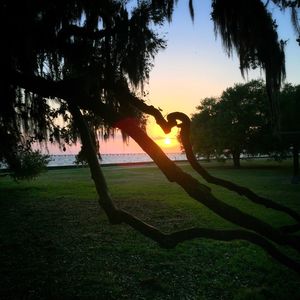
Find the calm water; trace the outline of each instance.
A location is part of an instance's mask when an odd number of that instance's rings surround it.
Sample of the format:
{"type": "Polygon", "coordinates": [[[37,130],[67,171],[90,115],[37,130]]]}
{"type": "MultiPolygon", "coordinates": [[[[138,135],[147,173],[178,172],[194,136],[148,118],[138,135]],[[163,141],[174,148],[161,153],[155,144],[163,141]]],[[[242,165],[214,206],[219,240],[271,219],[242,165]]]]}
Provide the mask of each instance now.
{"type": "MultiPolygon", "coordinates": [[[[147,154],[143,153],[136,153],[134,154],[102,154],[102,159],[101,164],[109,164],[130,163],[147,162],[151,162],[152,160],[147,154]]],[[[49,166],[70,166],[75,165],[74,160],[75,162],[75,155],[52,155],[50,156],[51,160],[48,165],[49,166]]],[[[173,161],[180,160],[186,160],[186,158],[185,154],[177,153],[170,153],[166,155],[173,161]]]]}
{"type": "MultiPolygon", "coordinates": [[[[102,159],[101,164],[105,165],[106,164],[111,164],[132,163],[147,162],[151,162],[152,160],[147,154],[143,153],[133,153],[131,154],[102,154],[102,159]]],[[[50,155],[50,161],[48,164],[49,167],[66,166],[71,166],[75,165],[75,155],[66,154],[68,155],[50,155]]],[[[177,153],[170,153],[166,154],[171,160],[175,161],[182,160],[186,160],[185,154],[177,153]]],[[[5,169],[6,165],[0,163],[0,169],[5,169]]]]}

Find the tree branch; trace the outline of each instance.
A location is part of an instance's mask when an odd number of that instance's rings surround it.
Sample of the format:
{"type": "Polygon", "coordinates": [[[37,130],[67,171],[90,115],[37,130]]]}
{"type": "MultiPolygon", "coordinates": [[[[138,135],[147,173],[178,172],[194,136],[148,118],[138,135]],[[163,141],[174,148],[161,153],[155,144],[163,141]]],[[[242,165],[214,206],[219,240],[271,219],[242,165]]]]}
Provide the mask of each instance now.
{"type": "Polygon", "coordinates": [[[186,153],[187,158],[191,165],[207,182],[222,186],[243,196],[246,196],[247,198],[255,203],[263,205],[268,208],[271,208],[288,214],[298,222],[300,222],[300,216],[298,213],[291,209],[275,202],[269,199],[259,196],[249,189],[245,187],[241,186],[229,181],[215,177],[208,173],[200,164],[197,160],[193,152],[192,147],[190,141],[190,120],[185,114],[181,113],[172,113],[167,116],[167,119],[173,123],[179,120],[182,122],[179,126],[181,128],[180,135],[183,146],[186,153]]]}
{"type": "Polygon", "coordinates": [[[176,122],[172,124],[172,122],[166,121],[160,111],[153,106],[148,105],[143,101],[137,97],[132,94],[129,89],[128,86],[121,82],[117,82],[115,86],[115,88],[118,92],[119,97],[120,99],[118,100],[122,101],[126,100],[126,102],[135,107],[142,112],[146,114],[150,115],[154,117],[156,122],[163,130],[166,134],[170,133],[171,129],[175,126],[176,126],[176,122]]]}
{"type": "Polygon", "coordinates": [[[219,230],[203,228],[193,228],[179,231],[168,234],[163,233],[156,228],[142,221],[124,210],[118,210],[120,220],[144,235],[157,242],[162,248],[175,248],[179,243],[198,238],[205,238],[220,241],[245,240],[261,247],[272,257],[284,265],[300,274],[300,264],[279,251],[275,246],[266,239],[255,233],[244,230],[219,230]]]}
{"type": "Polygon", "coordinates": [[[202,167],[199,163],[193,152],[190,140],[190,119],[185,114],[178,112],[172,113],[167,116],[167,121],[165,120],[160,111],[153,106],[148,105],[132,95],[129,100],[133,105],[145,113],[152,115],[155,119],[157,124],[161,126],[165,133],[169,133],[172,127],[177,126],[181,128],[180,135],[188,161],[194,169],[196,171],[209,183],[216,184],[235,192],[242,196],[246,197],[253,202],[264,206],[270,208],[286,213],[296,220],[298,224],[282,227],[282,230],[287,233],[292,233],[298,231],[300,228],[300,215],[293,210],[264,197],[258,195],[246,187],[240,186],[232,182],[219,178],[213,176],[202,167]],[[177,120],[181,120],[182,124],[177,124],[177,120]]]}
{"type": "Polygon", "coordinates": [[[210,193],[210,188],[200,183],[190,175],[182,171],[175,163],[170,160],[160,148],[138,125],[135,120],[129,119],[124,119],[109,107],[104,107],[98,102],[87,102],[93,105],[91,108],[93,112],[101,115],[106,110],[106,115],[115,116],[115,121],[114,125],[124,131],[129,136],[134,139],[145,152],[150,156],[160,169],[171,182],[177,182],[190,196],[210,209],[223,218],[235,224],[250,230],[252,230],[281,245],[289,245],[299,251],[300,251],[300,242],[298,237],[285,234],[274,228],[268,224],[229,205],[219,200],[210,193]]]}
{"type": "Polygon", "coordinates": [[[68,105],[80,132],[83,146],[86,152],[92,177],[95,183],[99,198],[99,203],[106,213],[111,223],[116,224],[123,222],[127,224],[144,235],[157,242],[161,247],[168,248],[174,248],[178,243],[197,238],[206,238],[224,241],[229,241],[239,239],[248,241],[260,246],[276,260],[297,272],[300,273],[300,264],[294,261],[282,253],[271,243],[266,239],[255,233],[242,230],[219,230],[199,228],[194,228],[180,231],[169,234],[162,233],[161,231],[127,212],[121,209],[116,208],[109,194],[105,179],[101,170],[89,131],[82,116],[78,107],[72,103],[68,105]]]}
{"type": "Polygon", "coordinates": [[[233,207],[219,200],[212,195],[209,188],[199,182],[190,175],[182,171],[175,163],[171,161],[157,145],[149,137],[133,120],[129,119],[121,120],[115,125],[135,140],[147,154],[151,157],[168,179],[169,181],[178,183],[190,196],[210,209],[223,218],[235,224],[254,231],[279,244],[284,245],[290,245],[299,251],[300,247],[299,238],[283,234],[268,224],[233,207]]]}
{"type": "Polygon", "coordinates": [[[79,77],[61,80],[57,81],[46,79],[42,77],[31,74],[24,74],[20,72],[16,71],[10,71],[6,76],[11,84],[27,90],[31,92],[39,95],[45,98],[57,98],[66,100],[70,101],[71,98],[73,103],[78,103],[82,109],[88,109],[87,99],[89,101],[95,100],[93,96],[95,92],[95,89],[100,89],[106,87],[104,80],[98,79],[93,81],[89,79],[94,75],[92,71],[88,73],[83,74],[79,77]]]}

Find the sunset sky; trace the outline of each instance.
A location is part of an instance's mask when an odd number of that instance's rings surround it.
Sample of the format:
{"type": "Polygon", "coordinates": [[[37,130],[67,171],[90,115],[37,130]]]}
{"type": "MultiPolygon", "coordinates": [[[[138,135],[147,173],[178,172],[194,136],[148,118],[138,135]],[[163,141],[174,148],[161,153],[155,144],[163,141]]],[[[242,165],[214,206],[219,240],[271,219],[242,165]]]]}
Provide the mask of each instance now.
{"type": "MultiPolygon", "coordinates": [[[[239,70],[239,65],[236,56],[229,58],[224,51],[219,37],[215,38],[212,21],[210,19],[210,1],[194,1],[195,7],[195,19],[194,23],[190,19],[187,1],[179,1],[173,17],[173,21],[158,30],[167,40],[167,48],[159,53],[154,62],[154,67],[150,74],[150,79],[144,90],[149,93],[146,103],[162,108],[164,116],[173,111],[181,111],[189,115],[195,112],[195,107],[199,105],[201,99],[212,96],[219,96],[223,90],[237,83],[241,83],[251,79],[264,78],[264,74],[259,71],[249,72],[247,78],[243,79],[239,70]]],[[[290,21],[290,16],[288,12],[282,13],[277,10],[275,16],[278,26],[278,30],[281,38],[288,41],[286,48],[286,66],[287,76],[286,81],[295,84],[300,84],[300,48],[296,41],[296,36],[290,21]]],[[[177,131],[173,130],[167,140],[161,129],[156,126],[150,117],[147,132],[167,152],[180,152],[176,137],[177,131]]],[[[131,139],[128,146],[123,144],[121,137],[117,135],[114,140],[102,143],[100,149],[101,153],[133,153],[142,152],[139,147],[131,139]]],[[[74,153],[78,152],[78,147],[68,148],[66,153],[74,153]]]]}

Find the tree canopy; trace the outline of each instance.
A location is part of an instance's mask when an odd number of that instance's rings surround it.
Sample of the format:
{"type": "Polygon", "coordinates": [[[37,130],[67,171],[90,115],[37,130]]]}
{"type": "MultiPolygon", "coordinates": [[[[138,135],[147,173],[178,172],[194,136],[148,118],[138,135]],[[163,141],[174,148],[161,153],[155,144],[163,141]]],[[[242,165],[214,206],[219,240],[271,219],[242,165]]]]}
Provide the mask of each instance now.
{"type": "Polygon", "coordinates": [[[244,84],[236,84],[232,87],[227,88],[219,98],[205,98],[197,108],[200,111],[192,116],[191,139],[195,153],[208,156],[212,155],[217,156],[225,153],[233,158],[234,166],[239,168],[240,164],[240,155],[244,152],[248,154],[268,153],[272,151],[272,135],[270,114],[270,110],[267,104],[267,98],[265,84],[261,81],[254,80],[244,84]]]}
{"type": "MultiPolygon", "coordinates": [[[[259,196],[246,188],[210,176],[196,161],[189,142],[190,119],[182,113],[171,113],[165,119],[159,110],[149,105],[134,94],[135,88],[142,85],[148,77],[154,55],[166,44],[155,31],[156,26],[171,20],[176,0],[146,0],[142,1],[106,0],[101,1],[93,0],[40,1],[36,0],[3,0],[0,5],[1,12],[0,25],[2,44],[0,56],[1,71],[5,74],[0,84],[1,94],[0,128],[3,141],[0,148],[2,158],[9,162],[17,157],[18,145],[35,140],[42,142],[54,140],[67,143],[74,141],[79,135],[99,197],[99,203],[113,224],[124,222],[165,247],[170,248],[185,240],[200,237],[224,240],[243,239],[259,245],[280,262],[299,272],[300,265],[272,244],[287,245],[299,251],[300,247],[299,238],[287,232],[298,230],[300,218],[298,213],[273,201],[259,196]],[[221,230],[198,228],[165,234],[115,205],[109,194],[107,186],[98,161],[96,148],[98,135],[108,136],[112,132],[112,128],[120,128],[124,134],[133,138],[152,159],[171,182],[176,182],[194,199],[203,204],[222,217],[244,228],[240,230],[221,230]],[[181,137],[190,163],[207,181],[222,185],[262,205],[285,212],[296,220],[297,224],[291,228],[276,228],[219,200],[211,193],[211,189],[177,167],[147,135],[141,125],[142,114],[152,115],[167,134],[175,125],[181,128],[181,137]]],[[[278,39],[275,23],[265,3],[259,0],[212,0],[212,19],[217,33],[221,36],[225,49],[229,55],[235,50],[240,60],[240,66],[243,73],[254,67],[261,67],[265,72],[268,95],[276,117],[275,95],[284,77],[284,43],[278,39]]],[[[290,1],[272,1],[277,5],[289,6],[290,1]]],[[[191,0],[189,6],[192,18],[194,14],[193,5],[191,0]]]]}

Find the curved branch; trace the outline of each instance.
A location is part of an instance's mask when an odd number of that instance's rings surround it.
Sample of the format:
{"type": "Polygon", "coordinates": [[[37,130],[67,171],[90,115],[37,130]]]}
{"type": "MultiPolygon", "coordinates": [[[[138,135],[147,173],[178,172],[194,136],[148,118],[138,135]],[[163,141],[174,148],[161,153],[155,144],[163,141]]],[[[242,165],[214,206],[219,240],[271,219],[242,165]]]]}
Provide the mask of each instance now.
{"type": "Polygon", "coordinates": [[[182,113],[176,112],[177,113],[172,113],[167,116],[167,119],[173,123],[177,120],[180,120],[182,123],[178,125],[181,129],[180,134],[181,140],[185,150],[187,158],[192,167],[196,171],[209,183],[216,184],[228,189],[248,198],[250,200],[257,204],[264,205],[265,207],[274,209],[288,214],[298,222],[300,222],[300,216],[298,213],[291,209],[275,202],[271,200],[260,196],[256,194],[248,188],[241,186],[229,181],[219,178],[213,176],[202,167],[197,160],[193,152],[192,147],[190,141],[190,119],[186,115],[182,113]]]}
{"type": "Polygon", "coordinates": [[[148,105],[137,98],[133,96],[129,99],[132,104],[145,113],[152,115],[155,119],[157,124],[163,129],[165,133],[169,133],[172,127],[176,126],[181,128],[180,135],[188,161],[196,172],[197,172],[209,183],[221,186],[237,193],[242,196],[246,197],[253,202],[257,204],[264,205],[265,207],[274,209],[286,213],[296,220],[298,224],[288,226],[287,228],[282,228],[283,232],[290,233],[298,231],[300,227],[300,215],[293,210],[264,197],[258,195],[248,188],[241,186],[229,181],[213,176],[202,167],[199,163],[193,152],[190,140],[190,120],[188,116],[180,112],[175,112],[168,115],[166,121],[159,110],[152,106],[148,105]],[[182,124],[177,124],[177,120],[181,120],[182,124]]]}
{"type": "Polygon", "coordinates": [[[223,218],[235,224],[250,230],[252,230],[265,237],[281,245],[289,245],[299,251],[300,251],[300,239],[295,236],[287,235],[274,228],[268,224],[221,201],[215,197],[210,192],[210,188],[202,184],[190,175],[182,171],[175,163],[170,160],[157,144],[153,142],[151,138],[139,127],[135,120],[129,119],[122,119],[122,117],[108,106],[104,105],[99,102],[94,101],[89,103],[92,110],[101,116],[104,114],[114,116],[114,126],[119,128],[138,143],[141,148],[150,156],[170,182],[176,182],[193,198],[204,205],[223,218]]]}
{"type": "Polygon", "coordinates": [[[175,248],[179,243],[198,238],[205,238],[220,241],[245,240],[261,247],[272,257],[284,265],[300,274],[300,264],[287,256],[277,249],[270,241],[255,233],[244,230],[219,230],[204,228],[193,228],[179,231],[168,234],[163,233],[156,228],[146,223],[129,213],[123,210],[118,210],[117,212],[120,220],[144,235],[157,242],[162,248],[175,248]]]}
{"type": "Polygon", "coordinates": [[[109,194],[105,179],[101,170],[93,143],[88,129],[78,107],[73,104],[69,104],[70,109],[81,135],[82,143],[86,152],[92,177],[95,183],[99,198],[99,203],[106,213],[111,223],[118,224],[122,222],[127,224],[144,235],[157,242],[161,247],[168,248],[173,248],[178,244],[185,241],[197,238],[205,238],[225,241],[229,241],[239,239],[248,241],[261,247],[276,260],[300,274],[300,264],[296,262],[281,252],[269,241],[258,234],[244,230],[219,230],[200,228],[195,228],[174,232],[167,235],[156,228],[146,223],[124,210],[116,208],[109,194]]]}
{"type": "Polygon", "coordinates": [[[160,111],[153,106],[152,105],[148,105],[143,101],[131,93],[127,85],[126,85],[121,81],[120,81],[115,84],[115,88],[119,93],[119,100],[120,102],[125,100],[126,98],[126,102],[135,107],[142,112],[146,114],[150,115],[154,117],[157,124],[162,128],[165,133],[166,134],[170,133],[171,129],[175,126],[176,126],[176,122],[174,123],[165,120],[163,116],[160,111]]]}
{"type": "Polygon", "coordinates": [[[144,131],[139,128],[132,120],[127,119],[119,122],[117,126],[134,139],[141,147],[153,160],[170,181],[176,182],[193,198],[204,205],[223,218],[235,224],[250,230],[252,230],[265,237],[281,245],[290,245],[300,252],[300,241],[298,237],[283,234],[268,224],[223,202],[215,197],[210,193],[210,189],[188,174],[182,171],[175,163],[170,160],[160,148],[160,147],[155,144],[144,131]]]}

